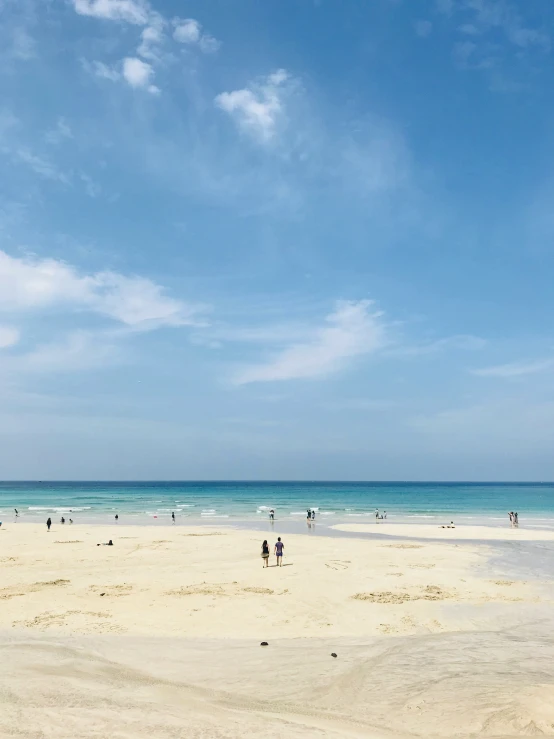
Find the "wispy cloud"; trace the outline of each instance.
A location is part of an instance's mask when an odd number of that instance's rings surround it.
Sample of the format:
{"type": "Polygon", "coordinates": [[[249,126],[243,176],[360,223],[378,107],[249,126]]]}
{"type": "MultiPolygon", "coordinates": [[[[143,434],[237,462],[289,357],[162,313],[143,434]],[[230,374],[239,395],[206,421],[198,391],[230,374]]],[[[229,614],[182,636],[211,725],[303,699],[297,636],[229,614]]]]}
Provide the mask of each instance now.
{"type": "Polygon", "coordinates": [[[55,259],[40,259],[33,257],[16,258],[0,250],[0,311],[11,313],[63,306],[71,306],[79,310],[87,310],[119,322],[136,330],[147,330],[161,326],[175,326],[198,325],[203,308],[166,296],[164,288],[148,279],[137,276],[128,276],[108,271],[82,275],[72,266],[55,259]]]}
{"type": "Polygon", "coordinates": [[[215,99],[216,105],[231,116],[239,127],[261,142],[268,142],[274,137],[280,120],[284,115],[284,99],[287,89],[286,83],[290,81],[290,75],[285,69],[279,69],[262,80],[254,83],[245,88],[219,94],[215,99]]]}
{"type": "Polygon", "coordinates": [[[70,126],[64,118],[60,116],[55,127],[47,132],[45,136],[46,141],[51,144],[56,145],[67,139],[73,139],[73,133],[70,126]]]}
{"type": "Polygon", "coordinates": [[[425,20],[419,20],[415,22],[414,27],[417,36],[421,38],[426,38],[431,35],[433,27],[432,22],[425,20]]]}
{"type": "Polygon", "coordinates": [[[45,179],[59,182],[66,185],[70,183],[70,177],[65,173],[60,171],[53,163],[46,159],[35,154],[26,148],[19,148],[13,154],[14,159],[25,165],[38,175],[45,179]]]}
{"type": "Polygon", "coordinates": [[[115,21],[143,27],[137,42],[136,52],[137,56],[126,56],[120,63],[121,73],[118,68],[100,61],[89,63],[85,62],[85,67],[97,76],[114,81],[122,79],[134,88],[146,90],[151,93],[156,94],[160,92],[159,87],[153,84],[155,68],[163,59],[162,49],[168,38],[166,31],[169,26],[173,26],[173,38],[176,43],[196,46],[201,52],[208,53],[216,51],[220,44],[213,36],[203,31],[201,23],[194,19],[186,19],[174,18],[171,24],[162,14],[154,10],[147,0],[71,0],[75,11],[80,15],[108,21],[115,21]]]}
{"type": "Polygon", "coordinates": [[[327,316],[324,325],[313,329],[312,338],[302,343],[293,343],[262,363],[243,368],[234,378],[235,384],[241,385],[250,383],[315,378],[327,376],[340,370],[353,358],[377,352],[386,344],[386,329],[382,314],[374,309],[371,301],[364,300],[356,302],[338,301],[335,311],[327,316]]]}
{"type": "Polygon", "coordinates": [[[145,25],[148,21],[151,10],[149,4],[143,0],[72,0],[75,11],[80,15],[92,17],[105,20],[122,21],[137,25],[145,25]]]}
{"type": "Polygon", "coordinates": [[[436,353],[444,351],[474,351],[482,349],[486,346],[487,342],[484,338],[471,335],[460,334],[429,341],[424,341],[414,344],[406,344],[393,347],[388,350],[388,354],[392,356],[422,356],[436,353]]]}
{"type": "Polygon", "coordinates": [[[20,335],[19,330],[9,326],[4,326],[0,325],[0,349],[6,348],[15,345],[19,341],[20,335]]]}
{"type": "Polygon", "coordinates": [[[455,25],[458,38],[453,47],[453,57],[458,66],[464,69],[484,71],[489,77],[492,88],[505,91],[519,89],[518,74],[524,67],[527,57],[532,54],[543,55],[550,51],[551,41],[549,34],[539,27],[528,25],[524,18],[525,4],[516,4],[506,0],[438,0],[437,9],[455,25]]]}
{"type": "Polygon", "coordinates": [[[528,362],[510,363],[483,368],[471,370],[471,374],[482,377],[503,378],[513,378],[532,374],[536,374],[554,368],[554,359],[545,359],[528,362]]]}
{"type": "Polygon", "coordinates": [[[194,19],[181,19],[177,17],[172,20],[174,28],[173,37],[179,44],[196,45],[205,53],[212,53],[218,50],[220,46],[220,42],[208,33],[203,32],[201,23],[194,19]]]}

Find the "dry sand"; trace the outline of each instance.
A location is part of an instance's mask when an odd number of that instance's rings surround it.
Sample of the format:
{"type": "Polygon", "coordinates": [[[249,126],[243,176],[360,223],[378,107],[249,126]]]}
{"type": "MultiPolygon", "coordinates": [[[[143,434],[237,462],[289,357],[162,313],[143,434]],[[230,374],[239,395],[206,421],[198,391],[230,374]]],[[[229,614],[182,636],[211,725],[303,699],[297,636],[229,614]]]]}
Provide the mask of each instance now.
{"type": "Polygon", "coordinates": [[[19,523],[0,531],[0,633],[0,737],[125,737],[377,737],[554,736],[554,651],[551,583],[522,582],[490,567],[490,545],[346,539],[317,536],[285,536],[285,567],[263,570],[260,549],[263,533],[220,528],[57,526],[48,535],[43,527],[19,523]],[[113,537],[115,547],[95,546],[113,537]]]}

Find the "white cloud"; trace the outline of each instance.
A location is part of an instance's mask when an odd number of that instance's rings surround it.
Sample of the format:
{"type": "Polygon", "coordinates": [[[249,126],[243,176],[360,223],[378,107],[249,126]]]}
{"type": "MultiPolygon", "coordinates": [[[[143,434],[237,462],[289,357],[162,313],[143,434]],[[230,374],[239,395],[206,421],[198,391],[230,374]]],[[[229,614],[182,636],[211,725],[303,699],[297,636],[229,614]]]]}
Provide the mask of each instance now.
{"type": "Polygon", "coordinates": [[[158,22],[148,26],[141,32],[141,42],[137,50],[137,53],[144,58],[152,60],[158,60],[158,52],[157,47],[164,41],[163,22],[160,17],[158,22]]]}
{"type": "Polygon", "coordinates": [[[279,119],[283,116],[284,110],[283,96],[286,89],[285,84],[289,78],[289,74],[282,68],[271,74],[260,83],[252,84],[247,88],[219,94],[215,99],[216,105],[233,117],[238,126],[262,141],[268,141],[274,137],[279,119]]]}
{"type": "Polygon", "coordinates": [[[14,345],[19,341],[20,333],[17,329],[7,326],[0,326],[0,349],[6,348],[14,345]]]}
{"type": "Polygon", "coordinates": [[[13,312],[68,306],[78,310],[87,310],[113,319],[137,330],[146,330],[163,326],[197,325],[200,308],[167,296],[161,286],[146,278],[135,276],[128,277],[117,273],[108,271],[87,275],[80,275],[74,267],[56,259],[40,259],[33,257],[15,258],[0,250],[0,312],[13,312]]]}
{"type": "Polygon", "coordinates": [[[113,68],[100,61],[93,61],[91,64],[83,60],[83,65],[86,70],[98,77],[112,81],[117,81],[121,78],[121,74],[113,68]]]}
{"type": "Polygon", "coordinates": [[[235,384],[243,384],[303,378],[315,378],[329,375],[341,369],[350,358],[376,352],[386,344],[386,332],[381,313],[372,311],[372,302],[367,300],[357,301],[339,301],[334,312],[326,317],[326,325],[314,330],[312,339],[302,343],[295,343],[283,349],[267,362],[245,368],[234,377],[235,384]]]}
{"type": "Polygon", "coordinates": [[[199,46],[202,52],[207,54],[211,53],[215,53],[220,48],[221,44],[216,38],[209,34],[203,34],[199,42],[199,46]]]}
{"type": "Polygon", "coordinates": [[[511,363],[472,370],[471,374],[482,377],[509,378],[518,377],[541,372],[554,367],[554,359],[548,359],[529,362],[511,363]]]}
{"type": "Polygon", "coordinates": [[[220,42],[211,35],[202,32],[202,25],[195,19],[187,19],[173,18],[174,29],[173,36],[174,40],[181,44],[196,45],[205,53],[212,53],[218,50],[220,46],[220,42]]]}
{"type": "Polygon", "coordinates": [[[192,44],[199,43],[201,36],[201,26],[199,22],[193,19],[180,20],[175,18],[173,22],[175,27],[173,35],[174,39],[179,43],[192,44]]]}
{"type": "Polygon", "coordinates": [[[72,0],[74,8],[78,14],[107,20],[122,21],[137,25],[146,25],[149,19],[150,9],[148,3],[141,0],[72,0]]]}
{"type": "Polygon", "coordinates": [[[160,90],[150,82],[154,75],[154,71],[151,65],[136,57],[128,58],[123,59],[123,76],[130,86],[137,88],[147,89],[150,93],[156,93],[160,90]]]}

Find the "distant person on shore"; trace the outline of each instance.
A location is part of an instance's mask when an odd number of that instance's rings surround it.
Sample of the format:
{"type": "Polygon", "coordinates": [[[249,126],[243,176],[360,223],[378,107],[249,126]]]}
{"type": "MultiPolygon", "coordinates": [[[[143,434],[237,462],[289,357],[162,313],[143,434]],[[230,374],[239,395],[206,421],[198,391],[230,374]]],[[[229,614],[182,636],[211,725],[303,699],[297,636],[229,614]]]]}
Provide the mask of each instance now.
{"type": "Polygon", "coordinates": [[[15,510],[15,516],[16,518],[19,517],[19,513],[17,509],[15,507],[14,512],[15,510]]]}
{"type": "Polygon", "coordinates": [[[519,527],[518,512],[515,512],[513,515],[513,522],[515,527],[519,527]]]}
{"type": "Polygon", "coordinates": [[[312,509],[311,514],[312,521],[315,521],[316,512],[317,511],[313,510],[312,509]]]}
{"type": "Polygon", "coordinates": [[[51,518],[49,516],[46,523],[48,532],[49,532],[52,524],[51,518]]]}
{"type": "Polygon", "coordinates": [[[69,522],[69,524],[73,524],[73,521],[70,517],[69,522]]]}
{"type": "Polygon", "coordinates": [[[277,566],[282,566],[282,561],[283,555],[284,545],[281,540],[281,537],[278,537],[278,539],[275,545],[275,549],[274,549],[277,561],[277,566]]]}
{"type": "Polygon", "coordinates": [[[62,516],[60,520],[61,525],[62,524],[65,524],[65,518],[62,516]]]}
{"type": "Polygon", "coordinates": [[[175,514],[176,513],[172,512],[172,523],[175,524],[175,514]]]}
{"type": "Polygon", "coordinates": [[[508,515],[509,515],[509,519],[511,526],[514,526],[514,512],[512,511],[510,511],[508,515]]]}
{"type": "Polygon", "coordinates": [[[269,515],[269,519],[272,521],[274,521],[275,516],[275,512],[274,509],[270,509],[269,515]]]}
{"type": "Polygon", "coordinates": [[[383,514],[383,518],[386,519],[387,519],[387,511],[385,510],[383,514]]]}
{"type": "Polygon", "coordinates": [[[375,516],[377,522],[379,519],[379,511],[377,508],[375,511],[375,516]]]}
{"type": "Polygon", "coordinates": [[[269,567],[268,566],[269,554],[270,554],[267,540],[264,540],[262,546],[261,554],[263,561],[263,568],[269,567]]]}
{"type": "Polygon", "coordinates": [[[115,522],[118,523],[119,516],[117,515],[119,514],[115,514],[115,522]]]}
{"type": "Polygon", "coordinates": [[[312,515],[311,515],[312,513],[310,508],[308,508],[307,511],[307,520],[310,521],[311,521],[312,515]]]}

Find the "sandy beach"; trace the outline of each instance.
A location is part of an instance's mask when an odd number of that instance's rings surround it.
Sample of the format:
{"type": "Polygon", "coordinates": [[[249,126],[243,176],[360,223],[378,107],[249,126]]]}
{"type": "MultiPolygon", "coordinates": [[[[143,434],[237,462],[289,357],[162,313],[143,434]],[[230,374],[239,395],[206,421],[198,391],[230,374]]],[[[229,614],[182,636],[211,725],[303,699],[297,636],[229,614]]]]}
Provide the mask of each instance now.
{"type": "MultiPolygon", "coordinates": [[[[358,736],[381,737],[554,734],[554,642],[551,638],[552,582],[511,578],[494,563],[492,544],[478,542],[473,531],[468,543],[426,540],[428,526],[408,527],[420,541],[286,535],[284,567],[263,569],[260,551],[263,533],[222,527],[55,526],[49,534],[43,526],[17,523],[0,529],[0,627],[3,653],[0,662],[0,736],[47,737],[121,737],[358,736]],[[114,547],[96,546],[112,538],[114,547]]],[[[401,534],[397,526],[382,527],[379,532],[401,534]]],[[[505,535],[538,535],[521,529],[505,535]]],[[[268,539],[272,553],[276,535],[268,539]]]]}

